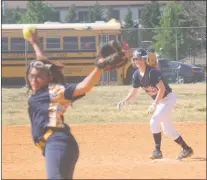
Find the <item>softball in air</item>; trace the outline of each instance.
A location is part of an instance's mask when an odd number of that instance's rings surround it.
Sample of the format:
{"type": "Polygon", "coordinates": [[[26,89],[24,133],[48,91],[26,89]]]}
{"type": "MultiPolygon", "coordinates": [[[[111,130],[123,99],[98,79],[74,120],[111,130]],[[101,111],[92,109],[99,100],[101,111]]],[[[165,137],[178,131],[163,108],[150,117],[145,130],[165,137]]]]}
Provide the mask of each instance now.
{"type": "Polygon", "coordinates": [[[31,36],[31,32],[35,32],[35,27],[33,26],[27,26],[23,28],[23,34],[24,38],[29,38],[31,36]]]}

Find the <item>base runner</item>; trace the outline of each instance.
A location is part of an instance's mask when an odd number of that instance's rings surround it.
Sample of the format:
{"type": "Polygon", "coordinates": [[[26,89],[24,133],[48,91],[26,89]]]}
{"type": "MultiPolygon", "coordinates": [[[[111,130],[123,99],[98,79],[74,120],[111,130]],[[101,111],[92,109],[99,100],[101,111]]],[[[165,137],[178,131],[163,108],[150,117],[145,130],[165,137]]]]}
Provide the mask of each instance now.
{"type": "Polygon", "coordinates": [[[151,159],[159,159],[163,158],[161,150],[161,128],[166,136],[170,137],[178,144],[184,149],[181,152],[177,157],[177,159],[181,159],[189,157],[193,154],[193,149],[187,145],[180,134],[174,129],[172,119],[172,111],[176,103],[176,96],[175,94],[166,82],[162,76],[160,71],[153,67],[148,65],[146,61],[148,59],[147,52],[143,49],[138,49],[133,52],[133,57],[132,61],[138,68],[134,73],[132,79],[132,88],[126,98],[118,103],[117,108],[120,110],[121,105],[127,104],[135,97],[140,88],[142,88],[151,96],[154,101],[148,108],[148,114],[153,114],[150,121],[150,125],[151,131],[153,135],[155,145],[155,149],[152,154],[151,159]]]}

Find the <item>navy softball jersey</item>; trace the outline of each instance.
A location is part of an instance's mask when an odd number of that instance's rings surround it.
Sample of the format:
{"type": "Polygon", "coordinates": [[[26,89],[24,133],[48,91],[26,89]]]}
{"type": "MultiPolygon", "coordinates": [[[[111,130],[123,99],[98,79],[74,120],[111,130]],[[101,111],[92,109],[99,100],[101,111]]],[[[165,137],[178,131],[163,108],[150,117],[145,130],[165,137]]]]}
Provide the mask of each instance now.
{"type": "Polygon", "coordinates": [[[155,100],[156,97],[158,92],[158,87],[157,89],[156,84],[161,80],[162,80],[166,90],[163,98],[167,96],[172,90],[169,86],[167,82],[164,79],[160,71],[159,70],[148,65],[147,64],[145,72],[143,76],[143,78],[140,74],[140,72],[138,68],[133,74],[132,79],[132,87],[137,88],[142,87],[145,91],[147,93],[155,100]]]}
{"type": "MultiPolygon", "coordinates": [[[[31,131],[34,143],[37,143],[40,139],[41,141],[43,137],[42,137],[45,132],[47,127],[58,128],[63,128],[67,125],[64,122],[63,114],[66,110],[71,104],[74,101],[85,95],[82,95],[77,97],[73,97],[73,92],[76,87],[77,84],[72,84],[68,85],[68,84],[63,85],[55,84],[51,84],[44,87],[42,88],[34,94],[29,97],[28,102],[28,111],[31,123],[31,131]]],[[[53,137],[58,135],[58,133],[54,133],[53,137]]],[[[63,137],[56,137],[59,138],[65,138],[63,137]]]]}

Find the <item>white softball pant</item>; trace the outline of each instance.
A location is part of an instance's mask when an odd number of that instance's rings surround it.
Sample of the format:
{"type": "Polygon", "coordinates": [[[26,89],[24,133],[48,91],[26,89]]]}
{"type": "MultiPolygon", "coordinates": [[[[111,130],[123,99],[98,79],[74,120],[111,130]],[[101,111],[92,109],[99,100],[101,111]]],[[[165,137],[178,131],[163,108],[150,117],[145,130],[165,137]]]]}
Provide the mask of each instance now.
{"type": "Polygon", "coordinates": [[[161,131],[161,126],[163,131],[163,132],[166,136],[170,137],[174,140],[178,138],[180,136],[178,132],[174,129],[172,119],[172,111],[176,103],[176,96],[174,92],[171,92],[157,104],[156,109],[152,117],[151,116],[150,125],[151,131],[153,134],[156,133],[160,133],[161,131]]]}

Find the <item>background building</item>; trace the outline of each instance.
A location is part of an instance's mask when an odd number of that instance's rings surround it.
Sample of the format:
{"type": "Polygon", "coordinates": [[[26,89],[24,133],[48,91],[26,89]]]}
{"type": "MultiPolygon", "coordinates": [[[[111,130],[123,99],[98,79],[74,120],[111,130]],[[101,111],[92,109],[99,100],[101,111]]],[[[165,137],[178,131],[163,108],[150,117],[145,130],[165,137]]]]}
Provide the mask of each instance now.
{"type": "MultiPolygon", "coordinates": [[[[59,12],[59,21],[64,22],[68,11],[68,8],[74,4],[75,4],[77,10],[77,14],[79,22],[87,22],[88,14],[89,7],[93,6],[98,2],[99,4],[100,5],[105,7],[104,10],[104,16],[106,16],[109,7],[113,7],[114,11],[114,17],[118,20],[123,21],[127,13],[129,7],[131,9],[132,13],[132,19],[135,20],[139,20],[142,8],[146,3],[150,3],[150,1],[44,1],[46,3],[51,6],[56,10],[59,12]]],[[[5,8],[15,8],[19,7],[21,9],[26,9],[27,3],[27,1],[5,1],[5,8]]],[[[163,2],[165,1],[160,1],[163,2]]]]}

